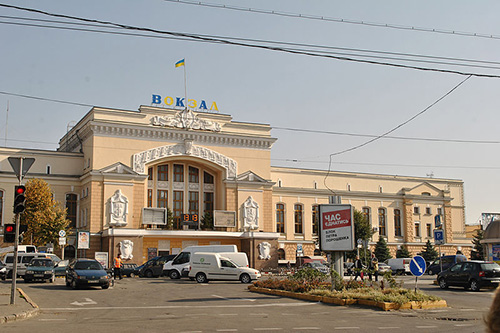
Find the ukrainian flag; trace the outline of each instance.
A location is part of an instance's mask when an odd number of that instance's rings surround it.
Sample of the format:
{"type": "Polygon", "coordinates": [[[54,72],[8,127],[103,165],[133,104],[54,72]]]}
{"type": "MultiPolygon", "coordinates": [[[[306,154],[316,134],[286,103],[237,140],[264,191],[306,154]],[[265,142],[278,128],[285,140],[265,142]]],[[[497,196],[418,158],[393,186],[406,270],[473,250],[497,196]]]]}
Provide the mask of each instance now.
{"type": "Polygon", "coordinates": [[[183,59],[175,63],[175,67],[177,67],[184,66],[185,64],[185,59],[183,59]]]}

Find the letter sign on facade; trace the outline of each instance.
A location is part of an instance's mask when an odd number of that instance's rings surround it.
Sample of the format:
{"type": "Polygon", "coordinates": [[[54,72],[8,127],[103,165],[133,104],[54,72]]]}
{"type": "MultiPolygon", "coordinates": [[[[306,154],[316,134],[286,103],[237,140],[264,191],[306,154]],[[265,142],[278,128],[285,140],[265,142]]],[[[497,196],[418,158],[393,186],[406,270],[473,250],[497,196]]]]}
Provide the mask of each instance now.
{"type": "Polygon", "coordinates": [[[352,209],[352,205],[334,204],[327,204],[323,205],[319,205],[320,227],[320,246],[322,251],[350,251],[355,249],[354,234],[354,226],[352,209]]]}

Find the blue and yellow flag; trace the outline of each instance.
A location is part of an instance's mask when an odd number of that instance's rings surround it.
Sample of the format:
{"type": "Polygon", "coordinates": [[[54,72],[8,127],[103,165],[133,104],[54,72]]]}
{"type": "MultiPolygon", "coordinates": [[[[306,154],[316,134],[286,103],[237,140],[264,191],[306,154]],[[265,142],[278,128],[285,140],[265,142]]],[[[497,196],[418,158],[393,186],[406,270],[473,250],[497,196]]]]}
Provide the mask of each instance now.
{"type": "Polygon", "coordinates": [[[185,59],[183,59],[175,63],[175,67],[177,67],[184,66],[185,64],[185,59]]]}

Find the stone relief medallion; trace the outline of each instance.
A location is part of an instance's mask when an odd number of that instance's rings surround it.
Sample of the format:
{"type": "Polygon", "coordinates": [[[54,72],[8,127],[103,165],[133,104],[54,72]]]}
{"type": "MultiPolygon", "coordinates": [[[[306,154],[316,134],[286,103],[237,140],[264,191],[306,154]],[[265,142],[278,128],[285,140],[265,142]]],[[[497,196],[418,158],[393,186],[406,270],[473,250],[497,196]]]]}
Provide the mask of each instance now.
{"type": "Polygon", "coordinates": [[[119,243],[120,248],[120,252],[121,258],[125,260],[129,260],[133,258],[133,247],[134,243],[130,240],[124,240],[119,243]]]}
{"type": "Polygon", "coordinates": [[[271,254],[270,256],[271,248],[271,244],[268,242],[262,242],[258,244],[259,255],[259,259],[263,260],[267,260],[271,259],[271,254]]]}
{"type": "Polygon", "coordinates": [[[127,197],[122,194],[120,190],[116,190],[112,197],[110,199],[110,226],[117,226],[121,227],[127,225],[128,205],[128,201],[127,197]]]}
{"type": "Polygon", "coordinates": [[[253,230],[258,229],[259,225],[259,206],[257,202],[253,200],[253,199],[250,195],[245,202],[243,204],[243,217],[244,221],[243,225],[246,230],[253,230]]]}
{"type": "Polygon", "coordinates": [[[170,127],[186,129],[191,130],[202,130],[216,132],[221,132],[221,125],[216,122],[199,118],[195,113],[190,110],[185,109],[185,110],[178,112],[174,117],[156,116],[152,117],[150,121],[153,126],[170,127]]]}

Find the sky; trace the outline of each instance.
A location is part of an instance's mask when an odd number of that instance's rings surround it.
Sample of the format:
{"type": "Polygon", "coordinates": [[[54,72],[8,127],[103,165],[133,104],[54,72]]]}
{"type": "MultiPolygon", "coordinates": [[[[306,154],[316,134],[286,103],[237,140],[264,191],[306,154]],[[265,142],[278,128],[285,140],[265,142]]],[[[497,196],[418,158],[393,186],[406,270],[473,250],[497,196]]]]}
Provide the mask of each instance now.
{"type": "Polygon", "coordinates": [[[94,105],[136,111],[140,105],[151,105],[153,95],[184,96],[184,68],[175,68],[174,63],[185,58],[188,97],[199,101],[216,102],[220,113],[231,115],[235,121],[271,124],[273,137],[278,139],[272,149],[272,165],[328,170],[331,155],[331,170],[464,180],[466,223],[475,224],[483,212],[500,212],[500,175],[499,133],[500,63],[495,60],[500,51],[499,1],[445,1],[297,0],[212,0],[195,4],[191,0],[173,1],[92,0],[80,1],[52,0],[23,1],[0,1],[0,146],[56,150],[61,137],[94,105]],[[46,12],[143,28],[235,41],[248,45],[271,46],[277,49],[204,42],[190,38],[174,39],[169,34],[81,25],[90,23],[1,6],[12,5],[46,12]],[[354,61],[345,58],[417,67],[409,68],[354,61]],[[389,136],[364,144],[374,136],[380,136],[394,129],[389,136]],[[283,52],[284,48],[302,49],[302,54],[283,52]],[[76,31],[75,29],[94,29],[101,32],[76,31]]]}

